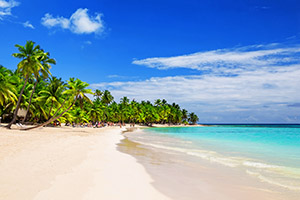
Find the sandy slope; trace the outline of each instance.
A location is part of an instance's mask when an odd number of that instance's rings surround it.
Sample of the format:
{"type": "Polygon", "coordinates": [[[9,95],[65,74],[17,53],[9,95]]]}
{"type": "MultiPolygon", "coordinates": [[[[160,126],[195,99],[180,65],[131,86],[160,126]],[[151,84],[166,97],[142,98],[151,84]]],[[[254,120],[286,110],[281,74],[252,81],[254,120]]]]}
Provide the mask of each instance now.
{"type": "Polygon", "coordinates": [[[136,162],[135,158],[116,150],[116,144],[123,138],[120,128],[107,128],[103,129],[81,128],[46,128],[25,132],[0,128],[0,199],[10,200],[29,199],[43,200],[70,199],[74,200],[79,199],[102,199],[109,200],[130,199],[132,200],[137,199],[150,200],[157,199],[162,200],[168,198],[155,190],[151,183],[152,179],[146,172],[143,166],[136,162]]]}

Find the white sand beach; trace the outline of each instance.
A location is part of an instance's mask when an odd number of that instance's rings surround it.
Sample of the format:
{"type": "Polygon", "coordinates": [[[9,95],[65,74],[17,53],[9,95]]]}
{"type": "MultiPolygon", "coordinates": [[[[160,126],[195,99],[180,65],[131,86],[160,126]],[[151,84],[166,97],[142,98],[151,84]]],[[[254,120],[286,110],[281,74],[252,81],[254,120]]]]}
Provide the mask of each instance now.
{"type": "Polygon", "coordinates": [[[99,199],[112,200],[125,199],[138,200],[169,199],[154,188],[151,183],[153,181],[147,173],[142,165],[138,163],[134,157],[117,151],[116,146],[123,137],[121,134],[122,129],[118,127],[97,129],[89,128],[73,128],[65,127],[63,128],[44,128],[30,131],[8,130],[0,127],[0,199],[11,200],[29,200],[33,199],[37,200],[84,199],[89,200],[99,199]]]}

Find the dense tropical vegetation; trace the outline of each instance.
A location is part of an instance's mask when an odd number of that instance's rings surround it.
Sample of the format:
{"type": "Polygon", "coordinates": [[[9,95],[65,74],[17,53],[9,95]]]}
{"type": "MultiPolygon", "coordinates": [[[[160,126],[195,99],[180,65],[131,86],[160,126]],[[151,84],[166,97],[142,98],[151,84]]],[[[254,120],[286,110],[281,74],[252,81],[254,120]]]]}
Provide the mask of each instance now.
{"type": "Polygon", "coordinates": [[[170,104],[165,100],[157,99],[154,104],[149,101],[143,101],[139,102],[123,97],[119,103],[115,102],[111,93],[107,90],[103,91],[97,90],[93,92],[86,88],[90,85],[78,79],[71,78],[65,83],[61,78],[53,77],[50,72],[51,65],[55,65],[56,61],[50,57],[50,54],[42,49],[32,41],[27,41],[26,46],[16,45],[19,52],[12,55],[21,60],[14,72],[0,65],[0,117],[2,117],[2,121],[10,122],[6,128],[10,128],[12,124],[16,122],[19,110],[25,111],[25,117],[22,118],[22,123],[38,124],[34,128],[47,125],[53,123],[87,123],[104,122],[141,124],[150,125],[153,123],[170,124],[177,124],[186,123],[196,124],[198,117],[193,113],[188,113],[186,109],[181,109],[179,105],[175,103],[170,104]],[[87,93],[94,96],[93,100],[87,97],[87,93]]]}

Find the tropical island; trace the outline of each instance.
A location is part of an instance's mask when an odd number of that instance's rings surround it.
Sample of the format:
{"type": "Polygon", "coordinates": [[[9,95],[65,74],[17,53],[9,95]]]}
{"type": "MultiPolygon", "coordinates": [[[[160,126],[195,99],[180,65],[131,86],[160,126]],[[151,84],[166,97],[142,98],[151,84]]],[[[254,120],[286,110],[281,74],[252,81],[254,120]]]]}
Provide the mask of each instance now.
{"type": "Polygon", "coordinates": [[[17,45],[18,53],[11,54],[20,60],[15,72],[0,65],[0,177],[0,199],[12,200],[19,199],[31,200],[56,199],[150,199],[171,199],[158,191],[152,184],[153,180],[142,165],[132,156],[118,149],[126,140],[125,132],[155,125],[166,126],[196,124],[198,120],[197,115],[181,108],[177,103],[170,104],[164,99],[158,99],[153,103],[146,101],[137,102],[126,97],[121,98],[119,103],[115,102],[113,96],[109,90],[102,91],[98,90],[93,91],[88,88],[89,84],[76,78],[71,78],[65,82],[60,78],[51,75],[50,68],[57,63],[49,54],[32,41],[27,41],[25,46],[17,45]]]}
{"type": "Polygon", "coordinates": [[[9,122],[6,128],[11,128],[12,124],[16,123],[22,127],[24,124],[35,125],[22,130],[27,130],[47,125],[66,124],[92,126],[110,123],[118,123],[122,125],[129,123],[133,125],[138,124],[152,126],[153,123],[174,125],[183,124],[196,124],[198,120],[198,116],[193,112],[189,113],[186,109],[181,109],[179,105],[175,103],[170,104],[164,99],[157,99],[153,104],[149,101],[143,101],[139,102],[129,99],[125,96],[121,99],[120,103],[116,103],[111,93],[107,90],[101,91],[88,89],[89,84],[78,79],[72,78],[65,82],[60,78],[52,76],[50,70],[52,66],[56,64],[56,60],[50,57],[50,53],[45,51],[33,41],[27,41],[25,45],[15,45],[18,49],[17,53],[11,55],[21,60],[16,70],[12,71],[0,65],[0,115],[3,122],[9,122]],[[89,99],[88,94],[93,95],[94,99],[89,99]],[[24,111],[22,116],[18,118],[20,111],[24,111]]]}
{"type": "Polygon", "coordinates": [[[0,0],[0,25],[1,29],[0,72],[0,200],[189,200],[299,200],[300,194],[300,48],[299,19],[300,1],[154,1],[108,1],[104,0],[70,1],[44,1],[0,0]]]}

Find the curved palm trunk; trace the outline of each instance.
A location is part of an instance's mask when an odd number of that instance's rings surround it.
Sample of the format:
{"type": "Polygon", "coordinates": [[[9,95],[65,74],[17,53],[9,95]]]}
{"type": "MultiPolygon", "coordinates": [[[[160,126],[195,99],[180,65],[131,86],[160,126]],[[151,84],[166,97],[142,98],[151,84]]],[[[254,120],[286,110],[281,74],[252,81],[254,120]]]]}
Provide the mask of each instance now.
{"type": "Polygon", "coordinates": [[[48,118],[49,120],[53,106],[54,103],[52,99],[52,103],[49,111],[48,118]]]}
{"type": "MultiPolygon", "coordinates": [[[[45,126],[58,119],[59,118],[65,113],[70,110],[75,103],[77,99],[77,97],[76,97],[73,102],[67,109],[68,110],[63,111],[59,116],[52,118],[49,120],[41,124],[36,126],[23,129],[21,130],[29,130],[45,126]]],[[[56,115],[58,111],[57,111],[54,116],[56,115]]]]}
{"type": "Polygon", "coordinates": [[[29,100],[29,104],[28,104],[25,116],[23,120],[22,121],[23,125],[25,121],[26,121],[30,107],[34,92],[35,92],[35,89],[37,85],[38,81],[37,77],[36,76],[36,81],[34,85],[34,87],[29,100]]]}
{"type": "Polygon", "coordinates": [[[12,124],[16,122],[18,110],[19,110],[20,105],[23,93],[25,89],[25,87],[29,78],[28,74],[25,79],[25,81],[19,96],[18,99],[18,100],[15,111],[14,110],[14,115],[12,121],[6,126],[5,127],[9,129],[11,129],[12,124]]]}

